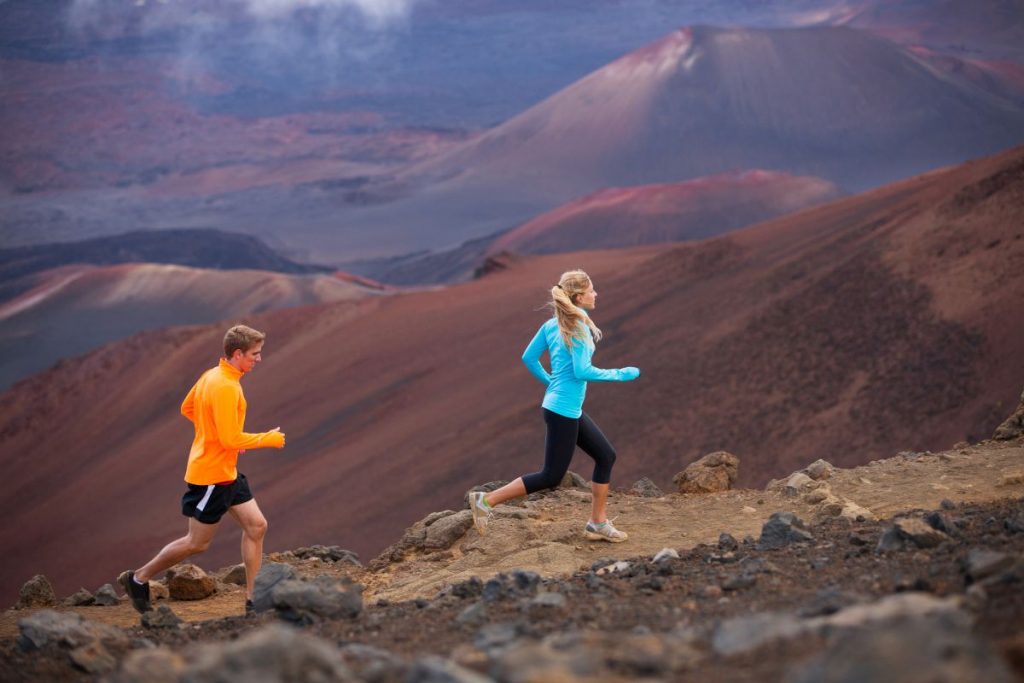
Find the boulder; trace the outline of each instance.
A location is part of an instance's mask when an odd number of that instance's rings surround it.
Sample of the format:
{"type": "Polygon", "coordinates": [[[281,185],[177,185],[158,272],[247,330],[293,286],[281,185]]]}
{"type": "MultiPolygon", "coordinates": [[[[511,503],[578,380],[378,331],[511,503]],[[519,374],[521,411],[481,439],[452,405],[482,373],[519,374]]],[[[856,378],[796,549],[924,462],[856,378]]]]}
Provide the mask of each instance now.
{"type": "Polygon", "coordinates": [[[285,620],[305,624],[324,619],[352,618],[358,616],[363,607],[362,596],[363,586],[345,577],[339,578],[320,576],[312,580],[302,580],[292,579],[279,582],[272,590],[272,602],[279,615],[285,620]]]}
{"type": "Polygon", "coordinates": [[[20,634],[18,641],[19,648],[25,651],[52,649],[64,650],[72,665],[92,675],[108,673],[116,667],[116,659],[110,652],[110,648],[125,649],[128,644],[128,638],[121,630],[108,625],[89,621],[74,613],[63,613],[45,609],[34,613],[18,622],[20,634]]]}
{"type": "Polygon", "coordinates": [[[763,525],[761,534],[757,544],[758,550],[775,549],[784,547],[792,543],[796,543],[813,541],[813,537],[806,528],[804,522],[790,512],[777,512],[772,514],[768,521],[763,525]]]}
{"type": "Polygon", "coordinates": [[[664,495],[660,488],[655,485],[653,481],[645,476],[633,484],[629,491],[631,495],[642,497],[656,498],[664,495]]]}
{"type": "Polygon", "coordinates": [[[268,562],[263,564],[257,576],[254,584],[253,601],[254,607],[257,612],[269,611],[274,608],[272,594],[275,587],[280,583],[284,581],[296,579],[297,575],[294,569],[289,565],[282,563],[268,562]]]}
{"type": "Polygon", "coordinates": [[[464,535],[473,524],[472,514],[470,510],[462,510],[445,516],[434,521],[427,528],[425,536],[422,542],[422,548],[429,550],[436,550],[449,548],[464,535]]]}
{"type": "Polygon", "coordinates": [[[692,463],[672,478],[680,493],[709,493],[731,490],[738,476],[739,460],[736,456],[724,451],[718,451],[709,454],[692,463]]]}
{"type": "Polygon", "coordinates": [[[806,474],[802,472],[795,472],[787,480],[782,490],[783,494],[788,497],[794,497],[798,496],[810,487],[811,484],[814,480],[806,474]]]}
{"type": "Polygon", "coordinates": [[[175,566],[167,572],[167,582],[170,598],[187,601],[204,599],[214,594],[216,590],[216,581],[199,567],[192,564],[184,564],[175,566]]]}
{"type": "Polygon", "coordinates": [[[43,607],[52,607],[57,605],[57,597],[48,579],[43,575],[39,574],[34,576],[25,583],[21,588],[18,601],[14,609],[23,609],[43,607]]]}
{"type": "Polygon", "coordinates": [[[1024,436],[1024,393],[1022,393],[1020,403],[1015,412],[995,430],[993,438],[997,440],[1012,440],[1024,436]]]}
{"type": "Polygon", "coordinates": [[[1009,683],[1016,679],[1002,659],[987,642],[973,632],[967,620],[949,616],[905,620],[857,630],[832,639],[823,653],[795,670],[785,679],[786,683],[859,683],[863,681],[892,681],[954,683],[971,681],[990,683],[1009,683]]]}
{"type": "Polygon", "coordinates": [[[355,552],[336,546],[312,545],[314,546],[299,548],[293,551],[296,556],[303,559],[316,558],[326,562],[343,562],[359,567],[363,566],[355,552]]]}
{"type": "Polygon", "coordinates": [[[805,468],[804,472],[813,480],[822,480],[830,478],[834,471],[834,467],[827,461],[819,459],[805,468]]]}
{"type": "Polygon", "coordinates": [[[287,681],[297,683],[318,683],[324,681],[343,683],[353,683],[357,680],[342,660],[341,654],[333,645],[310,633],[275,624],[248,634],[233,642],[205,645],[198,650],[191,665],[187,667],[182,678],[190,683],[223,683],[227,681],[287,681]]]}

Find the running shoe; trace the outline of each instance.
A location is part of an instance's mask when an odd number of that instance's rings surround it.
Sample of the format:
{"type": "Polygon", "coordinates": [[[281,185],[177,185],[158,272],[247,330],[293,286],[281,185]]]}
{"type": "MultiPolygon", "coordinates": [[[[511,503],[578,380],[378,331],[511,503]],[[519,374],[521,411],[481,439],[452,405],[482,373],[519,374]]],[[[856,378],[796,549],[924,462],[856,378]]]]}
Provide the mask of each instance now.
{"type": "Polygon", "coordinates": [[[118,578],[118,581],[124,589],[126,593],[131,600],[133,606],[139,613],[143,613],[153,610],[151,603],[149,583],[140,584],[135,581],[134,576],[134,572],[129,570],[121,573],[118,578]]]}
{"type": "Polygon", "coordinates": [[[474,525],[480,534],[486,534],[492,511],[484,502],[486,494],[485,492],[470,492],[470,507],[472,514],[474,525]]]}
{"type": "Polygon", "coordinates": [[[589,520],[585,528],[585,537],[590,540],[601,540],[614,543],[626,541],[629,537],[626,533],[616,529],[613,525],[611,519],[603,524],[596,524],[589,520]]]}

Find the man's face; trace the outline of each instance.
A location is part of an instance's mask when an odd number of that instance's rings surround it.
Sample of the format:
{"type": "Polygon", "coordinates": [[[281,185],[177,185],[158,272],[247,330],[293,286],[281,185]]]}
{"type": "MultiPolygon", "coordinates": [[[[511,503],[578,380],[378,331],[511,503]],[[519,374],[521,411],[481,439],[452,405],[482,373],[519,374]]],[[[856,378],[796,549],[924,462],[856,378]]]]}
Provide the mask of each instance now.
{"type": "Polygon", "coordinates": [[[263,346],[262,342],[251,347],[246,351],[236,350],[233,355],[233,359],[238,369],[245,373],[252,371],[257,364],[262,361],[261,354],[263,346]]]}

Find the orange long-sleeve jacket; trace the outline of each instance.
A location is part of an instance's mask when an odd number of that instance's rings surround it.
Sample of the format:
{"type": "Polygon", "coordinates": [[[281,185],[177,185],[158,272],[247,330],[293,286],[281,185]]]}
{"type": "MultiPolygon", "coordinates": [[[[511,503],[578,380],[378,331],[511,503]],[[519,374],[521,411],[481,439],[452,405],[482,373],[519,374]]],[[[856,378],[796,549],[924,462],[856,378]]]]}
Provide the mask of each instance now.
{"type": "Polygon", "coordinates": [[[238,451],[266,447],[283,448],[285,438],[280,432],[246,433],[243,429],[247,406],[240,383],[242,372],[221,358],[219,365],[205,372],[188,393],[181,406],[181,413],[194,424],[195,434],[184,479],[187,483],[200,485],[219,484],[234,481],[237,477],[237,465],[238,451]]]}

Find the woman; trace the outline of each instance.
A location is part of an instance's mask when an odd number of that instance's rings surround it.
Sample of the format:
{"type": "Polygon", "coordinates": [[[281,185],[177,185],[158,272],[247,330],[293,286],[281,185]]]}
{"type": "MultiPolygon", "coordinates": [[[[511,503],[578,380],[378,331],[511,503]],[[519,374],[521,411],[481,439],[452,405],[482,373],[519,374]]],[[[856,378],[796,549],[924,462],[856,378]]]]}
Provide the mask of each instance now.
{"type": "Polygon", "coordinates": [[[541,471],[525,475],[491,493],[473,492],[470,502],[475,526],[485,534],[492,507],[507,500],[541,490],[558,486],[567,471],[577,445],[596,461],[592,479],[592,513],[584,532],[587,539],[621,542],[628,538],[627,534],[615,528],[605,516],[611,470],[616,457],[614,449],[594,422],[582,409],[588,381],[629,381],[637,378],[641,372],[635,367],[609,370],[596,368],[591,363],[595,343],[603,335],[586,312],[595,308],[597,294],[588,275],[581,270],[565,272],[551,292],[554,316],[542,325],[521,357],[531,373],[547,386],[542,405],[547,431],[544,467],[541,471]],[[540,358],[545,350],[549,353],[551,369],[550,375],[541,365],[540,358]]]}

